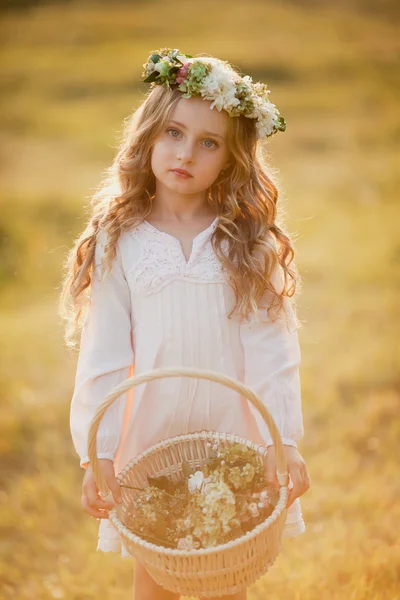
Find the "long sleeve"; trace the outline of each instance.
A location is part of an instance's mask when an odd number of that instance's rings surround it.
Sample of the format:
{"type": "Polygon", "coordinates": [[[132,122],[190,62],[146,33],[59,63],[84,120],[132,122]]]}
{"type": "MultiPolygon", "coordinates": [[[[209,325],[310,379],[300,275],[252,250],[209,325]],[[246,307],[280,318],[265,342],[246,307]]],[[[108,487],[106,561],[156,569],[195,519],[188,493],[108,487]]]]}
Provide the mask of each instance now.
{"type": "MultiPolygon", "coordinates": [[[[70,412],[70,426],[73,442],[83,467],[89,461],[87,450],[87,441],[90,425],[98,407],[110,392],[120,383],[128,378],[130,367],[134,360],[134,350],[131,323],[131,306],[130,291],[123,272],[119,246],[111,268],[101,282],[102,270],[101,258],[104,254],[107,233],[101,231],[97,238],[89,305],[81,335],[81,340],[76,373],[75,383],[70,412]]],[[[98,457],[114,460],[121,438],[126,399],[126,392],[106,412],[100,424],[97,439],[98,457]]]]}
{"type": "MultiPolygon", "coordinates": [[[[240,332],[244,355],[244,383],[250,387],[261,399],[272,415],[280,433],[284,444],[297,447],[297,443],[304,435],[299,367],[301,360],[297,321],[288,297],[284,297],[284,309],[288,318],[288,325],[282,313],[276,319],[276,310],[272,321],[265,308],[259,313],[263,322],[258,322],[253,314],[247,320],[241,323],[240,332]]],[[[256,419],[261,434],[267,445],[272,445],[272,440],[265,422],[253,405],[249,403],[252,413],[256,419]]],[[[275,289],[280,278],[280,272],[277,268],[272,279],[275,289]]]]}

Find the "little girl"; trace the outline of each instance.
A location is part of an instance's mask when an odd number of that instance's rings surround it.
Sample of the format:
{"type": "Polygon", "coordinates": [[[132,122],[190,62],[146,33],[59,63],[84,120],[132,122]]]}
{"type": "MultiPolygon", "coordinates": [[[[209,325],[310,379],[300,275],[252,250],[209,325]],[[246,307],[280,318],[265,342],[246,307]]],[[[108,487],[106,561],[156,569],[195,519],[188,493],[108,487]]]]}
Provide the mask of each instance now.
{"type": "MultiPolygon", "coordinates": [[[[98,406],[117,385],[132,375],[166,366],[187,366],[221,372],[247,384],[265,403],[278,426],[285,448],[291,482],[284,536],[296,536],[305,530],[299,498],[309,487],[309,476],[296,444],[303,436],[299,372],[300,354],[298,338],[299,325],[289,298],[295,291],[296,271],[288,267],[295,255],[289,237],[276,222],[278,191],[267,171],[258,141],[285,130],[286,122],[269,100],[266,86],[240,74],[225,61],[205,56],[191,57],[165,47],[151,54],[142,74],[151,87],[143,103],[127,121],[123,141],[106,179],[94,196],[89,223],[69,254],[60,307],[68,322],[66,337],[69,346],[81,330],[80,347],[70,421],[73,441],[84,471],[82,505],[85,512],[100,519],[98,550],[127,552],[105,512],[113,506],[100,498],[88,459],[87,446],[88,429],[98,406]]],[[[103,417],[98,434],[98,458],[115,502],[122,500],[115,476],[134,456],[165,438],[204,429],[235,433],[267,447],[267,479],[277,486],[274,450],[268,429],[256,409],[237,392],[205,379],[179,377],[154,380],[122,395],[103,417]]],[[[156,584],[140,563],[135,565],[135,598],[174,599],[179,597],[156,584]]],[[[228,598],[245,600],[246,591],[228,598]]]]}

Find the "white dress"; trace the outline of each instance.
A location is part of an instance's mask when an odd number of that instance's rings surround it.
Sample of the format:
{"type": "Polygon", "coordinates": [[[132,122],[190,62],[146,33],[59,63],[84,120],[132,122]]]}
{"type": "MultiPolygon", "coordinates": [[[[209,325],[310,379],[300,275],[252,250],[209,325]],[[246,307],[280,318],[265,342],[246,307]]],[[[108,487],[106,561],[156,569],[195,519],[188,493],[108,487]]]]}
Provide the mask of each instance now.
{"type": "MultiPolygon", "coordinates": [[[[180,240],[145,221],[120,235],[111,272],[106,273],[101,284],[101,258],[104,253],[107,234],[102,230],[97,239],[90,305],[82,332],[70,417],[71,435],[82,466],[87,462],[87,436],[90,424],[98,406],[117,385],[132,375],[166,366],[190,366],[222,372],[248,385],[265,403],[275,420],[284,443],[295,446],[304,434],[302,417],[299,369],[300,357],[297,322],[289,299],[285,297],[285,308],[292,326],[288,328],[283,318],[267,322],[266,311],[262,313],[262,324],[253,317],[246,320],[227,316],[234,305],[234,292],[226,280],[224,271],[212,248],[210,237],[218,223],[218,216],[210,226],[194,238],[190,258],[186,261],[180,240]]],[[[240,394],[216,382],[185,377],[155,380],[139,385],[122,395],[105,414],[98,431],[98,457],[113,459],[117,473],[137,454],[167,437],[204,429],[235,433],[264,445],[272,444],[270,434],[258,411],[240,394]]],[[[107,519],[100,520],[98,550],[122,552],[123,556],[129,556],[122,544],[118,533],[107,519]]],[[[283,536],[297,536],[305,531],[299,497],[289,508],[283,536]]]]}

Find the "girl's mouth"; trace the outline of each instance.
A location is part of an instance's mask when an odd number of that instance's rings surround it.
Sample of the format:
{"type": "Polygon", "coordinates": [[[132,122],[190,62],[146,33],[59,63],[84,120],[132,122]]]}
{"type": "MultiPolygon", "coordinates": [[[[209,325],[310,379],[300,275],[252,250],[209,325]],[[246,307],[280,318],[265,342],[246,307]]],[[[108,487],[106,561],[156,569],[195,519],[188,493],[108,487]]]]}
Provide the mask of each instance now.
{"type": "Polygon", "coordinates": [[[172,172],[176,175],[183,178],[187,179],[192,177],[189,173],[183,170],[177,169],[172,170],[172,172]]]}

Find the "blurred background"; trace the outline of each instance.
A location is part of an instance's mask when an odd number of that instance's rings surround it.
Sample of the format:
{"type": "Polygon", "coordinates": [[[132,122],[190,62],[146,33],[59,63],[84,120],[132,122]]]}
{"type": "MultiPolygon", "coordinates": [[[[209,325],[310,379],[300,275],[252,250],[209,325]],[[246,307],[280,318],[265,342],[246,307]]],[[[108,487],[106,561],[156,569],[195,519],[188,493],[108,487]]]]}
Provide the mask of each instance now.
{"type": "Polygon", "coordinates": [[[394,1],[350,0],[212,1],[40,2],[0,1],[1,63],[0,322],[0,454],[1,598],[25,600],[114,598],[120,600],[132,597],[133,564],[117,555],[96,552],[97,522],[81,511],[80,494],[82,475],[69,433],[69,411],[77,355],[64,347],[62,325],[57,313],[62,261],[87,219],[86,206],[104,170],[112,161],[124,119],[140,102],[148,86],[140,82],[142,66],[151,50],[165,46],[190,54],[206,52],[229,61],[271,89],[271,98],[287,121],[287,131],[266,142],[272,165],[278,170],[282,191],[282,217],[295,245],[297,264],[304,283],[296,304],[301,321],[302,381],[305,436],[299,447],[307,463],[313,485],[301,500],[308,531],[298,539],[285,539],[280,557],[267,575],[249,589],[249,599],[290,600],[392,600],[398,596],[400,564],[398,525],[400,520],[398,463],[400,426],[399,317],[400,250],[398,190],[400,186],[399,153],[399,68],[398,3],[394,1]]]}

